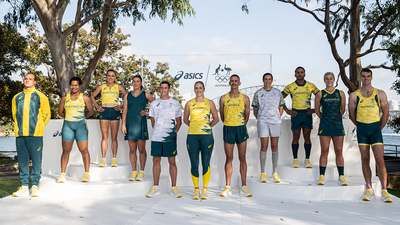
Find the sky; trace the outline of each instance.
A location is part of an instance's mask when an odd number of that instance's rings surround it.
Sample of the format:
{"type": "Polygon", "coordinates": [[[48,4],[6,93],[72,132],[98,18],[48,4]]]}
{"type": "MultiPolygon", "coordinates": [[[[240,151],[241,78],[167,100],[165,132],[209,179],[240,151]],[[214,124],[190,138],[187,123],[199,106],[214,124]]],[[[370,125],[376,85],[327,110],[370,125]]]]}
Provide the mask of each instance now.
{"type": "MultiPolygon", "coordinates": [[[[275,1],[252,0],[248,2],[249,15],[241,11],[242,0],[192,0],[191,4],[196,12],[195,16],[183,18],[184,26],[180,26],[176,23],[171,24],[170,17],[164,22],[158,18],[153,18],[138,22],[133,27],[131,18],[120,18],[116,25],[121,28],[123,33],[132,35],[127,41],[132,44],[120,52],[127,55],[134,54],[149,60],[154,64],[158,61],[170,63],[170,75],[192,73],[196,75],[195,79],[180,79],[180,93],[186,97],[194,96],[193,85],[196,80],[207,81],[205,96],[211,99],[230,91],[223,79],[228,75],[235,73],[241,77],[242,84],[240,88],[262,85],[262,75],[266,72],[271,72],[274,76],[274,84],[287,85],[295,80],[294,71],[297,66],[303,66],[306,70],[306,80],[315,84],[320,89],[324,89],[323,76],[325,72],[332,71],[337,76],[339,69],[332,55],[322,26],[310,15],[296,9],[290,5],[275,1]],[[221,65],[218,74],[215,70],[221,65]],[[271,69],[271,56],[272,58],[272,72],[271,69]]],[[[372,85],[385,91],[389,99],[400,100],[396,92],[389,89],[396,78],[395,72],[379,69],[374,69],[372,85]]],[[[386,54],[380,53],[362,59],[362,65],[377,64],[387,61],[386,54]]],[[[69,22],[73,20],[75,1],[68,6],[63,22],[69,22]]],[[[344,57],[349,55],[347,46],[340,40],[338,44],[340,54],[344,57]]],[[[340,79],[338,88],[347,93],[347,89],[340,79]]],[[[3,6],[0,11],[3,15],[6,11],[3,6]]],[[[89,28],[90,24],[84,27],[89,28]]]]}

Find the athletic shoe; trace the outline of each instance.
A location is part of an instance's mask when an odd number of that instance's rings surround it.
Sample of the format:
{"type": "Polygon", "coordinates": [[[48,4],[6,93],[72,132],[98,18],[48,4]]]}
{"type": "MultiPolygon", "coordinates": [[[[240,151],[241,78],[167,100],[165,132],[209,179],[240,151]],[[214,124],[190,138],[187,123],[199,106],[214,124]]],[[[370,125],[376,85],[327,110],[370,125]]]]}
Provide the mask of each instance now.
{"type": "Polygon", "coordinates": [[[179,192],[176,186],[175,188],[173,188],[170,194],[172,196],[176,198],[179,198],[183,196],[179,193],[179,192]]]}
{"type": "Polygon", "coordinates": [[[141,181],[145,180],[145,177],[144,172],[139,172],[139,173],[136,178],[136,181],[141,181]]]}
{"type": "Polygon", "coordinates": [[[342,176],[339,176],[338,181],[339,185],[344,186],[348,186],[348,184],[346,180],[344,175],[340,175],[342,176]]]}
{"type": "Polygon", "coordinates": [[[131,175],[129,179],[129,181],[133,181],[136,180],[137,174],[137,173],[135,170],[131,175]]]}
{"type": "Polygon", "coordinates": [[[276,183],[280,183],[281,182],[280,177],[277,173],[274,173],[272,176],[273,182],[276,183]]]}
{"type": "Polygon", "coordinates": [[[194,189],[193,198],[191,199],[195,200],[198,200],[199,198],[200,193],[199,189],[194,189]]]}
{"type": "Polygon", "coordinates": [[[112,161],[111,167],[117,167],[118,165],[117,166],[117,162],[116,158],[112,158],[111,162],[112,161]]]}
{"type": "Polygon", "coordinates": [[[388,193],[387,190],[382,190],[381,193],[381,200],[385,202],[391,203],[393,202],[388,193]]]}
{"type": "Polygon", "coordinates": [[[98,167],[105,167],[106,165],[106,159],[104,158],[102,158],[100,163],[98,167]]]}
{"type": "Polygon", "coordinates": [[[260,175],[259,180],[260,178],[260,183],[266,183],[267,182],[266,178],[267,180],[267,175],[263,173],[261,174],[260,175]]]}
{"type": "Polygon", "coordinates": [[[226,197],[233,194],[232,193],[232,192],[230,187],[225,186],[224,190],[220,193],[221,198],[222,197],[226,197]]]}
{"type": "Polygon", "coordinates": [[[21,186],[23,187],[19,187],[16,192],[15,192],[11,195],[14,197],[19,197],[26,194],[29,190],[28,186],[21,186]]]}
{"type": "Polygon", "coordinates": [[[362,200],[367,201],[371,201],[369,200],[375,199],[375,195],[373,189],[369,189],[365,190],[365,193],[363,197],[362,196],[362,200]]]}
{"type": "Polygon", "coordinates": [[[293,168],[298,168],[298,160],[296,157],[293,161],[292,169],[293,168]]]}
{"type": "Polygon", "coordinates": [[[146,195],[146,197],[152,198],[150,197],[160,196],[161,194],[161,192],[159,188],[150,188],[148,193],[146,195]]]}
{"type": "Polygon", "coordinates": [[[89,173],[85,173],[85,175],[83,176],[81,181],[84,182],[89,182],[90,181],[90,177],[89,173]]]}
{"type": "Polygon", "coordinates": [[[58,178],[57,183],[65,183],[66,181],[66,174],[65,173],[61,173],[61,174],[58,178]]]}
{"type": "Polygon", "coordinates": [[[305,169],[306,168],[312,168],[311,163],[310,165],[310,160],[309,159],[305,159],[304,162],[305,169]]]}
{"type": "Polygon", "coordinates": [[[37,186],[32,186],[31,191],[31,197],[39,197],[39,190],[37,186]]]}
{"type": "Polygon", "coordinates": [[[321,174],[321,175],[318,176],[319,179],[317,185],[324,185],[325,183],[325,176],[321,174]]]}
{"type": "Polygon", "coordinates": [[[245,196],[248,197],[252,197],[252,193],[248,190],[247,186],[243,186],[240,190],[240,193],[245,196]]]}
{"type": "Polygon", "coordinates": [[[202,193],[201,194],[201,199],[203,200],[207,200],[208,196],[207,191],[207,189],[203,189],[202,193]]]}

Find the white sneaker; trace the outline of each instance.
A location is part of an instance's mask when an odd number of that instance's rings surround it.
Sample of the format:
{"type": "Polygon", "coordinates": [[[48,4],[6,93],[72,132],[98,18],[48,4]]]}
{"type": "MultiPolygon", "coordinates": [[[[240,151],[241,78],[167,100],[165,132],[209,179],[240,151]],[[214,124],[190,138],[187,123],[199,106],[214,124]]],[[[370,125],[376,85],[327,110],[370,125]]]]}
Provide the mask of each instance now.
{"type": "Polygon", "coordinates": [[[19,187],[16,192],[15,192],[11,195],[14,197],[19,197],[28,193],[29,189],[28,186],[21,186],[23,187],[19,187]]]}
{"type": "Polygon", "coordinates": [[[265,173],[261,173],[263,174],[260,174],[259,179],[260,179],[260,183],[266,183],[267,182],[266,178],[267,180],[267,175],[265,173]]]}
{"type": "Polygon", "coordinates": [[[376,198],[374,193],[373,189],[367,189],[366,191],[365,189],[365,194],[363,195],[362,200],[367,201],[368,201],[372,200],[376,198]]]}
{"type": "Polygon", "coordinates": [[[220,193],[221,198],[222,197],[226,197],[233,194],[232,193],[232,192],[230,187],[225,186],[224,190],[220,193]]]}
{"type": "Polygon", "coordinates": [[[65,173],[61,173],[61,174],[58,178],[57,183],[65,183],[66,181],[66,174],[65,173]]]}
{"type": "Polygon", "coordinates": [[[273,182],[276,183],[280,183],[281,182],[280,177],[277,173],[274,173],[272,176],[273,182]]]}
{"type": "Polygon", "coordinates": [[[292,168],[298,168],[298,159],[296,158],[294,159],[293,160],[292,168]]]}
{"type": "Polygon", "coordinates": [[[173,188],[170,194],[172,196],[176,198],[181,198],[182,196],[179,192],[176,186],[175,188],[173,188]]]}
{"type": "Polygon", "coordinates": [[[194,191],[192,199],[194,200],[198,200],[199,198],[200,193],[199,189],[194,189],[194,191]]]}
{"type": "Polygon", "coordinates": [[[31,191],[31,197],[39,197],[39,190],[37,186],[35,185],[36,186],[32,186],[31,191]]]}
{"type": "Polygon", "coordinates": [[[135,171],[134,170],[129,179],[129,181],[135,181],[137,176],[137,172],[135,171]]]}
{"type": "Polygon", "coordinates": [[[161,192],[159,188],[150,188],[148,194],[147,192],[146,197],[153,198],[151,197],[160,196],[161,194],[161,192]]]}
{"type": "Polygon", "coordinates": [[[392,203],[393,202],[389,195],[390,194],[386,191],[388,190],[382,190],[381,193],[381,200],[384,202],[392,203]]]}
{"type": "Polygon", "coordinates": [[[306,168],[312,168],[311,163],[310,165],[310,160],[309,159],[305,159],[304,162],[305,169],[306,168]]]}
{"type": "Polygon", "coordinates": [[[338,180],[338,184],[342,186],[348,186],[348,184],[346,180],[344,175],[340,175],[342,176],[339,176],[338,180]]]}
{"type": "Polygon", "coordinates": [[[102,158],[100,163],[98,167],[105,167],[106,165],[106,159],[104,158],[102,158]]]}
{"type": "Polygon", "coordinates": [[[203,189],[202,194],[201,192],[201,197],[199,197],[203,200],[206,200],[208,198],[207,189],[203,189]]]}
{"type": "Polygon", "coordinates": [[[252,197],[252,193],[248,190],[247,186],[243,186],[240,190],[240,193],[245,196],[248,197],[252,197]]]}
{"type": "Polygon", "coordinates": [[[83,176],[81,181],[84,182],[89,182],[90,181],[90,177],[89,173],[85,173],[85,175],[83,176]]]}
{"type": "Polygon", "coordinates": [[[145,180],[145,177],[144,172],[139,172],[139,174],[137,174],[136,179],[136,181],[141,181],[145,180]]]}
{"type": "Polygon", "coordinates": [[[319,179],[317,185],[324,185],[325,183],[325,176],[321,174],[321,175],[318,176],[319,179]]]}
{"type": "Polygon", "coordinates": [[[116,158],[112,158],[111,162],[112,161],[111,167],[117,167],[118,166],[116,158]]]}

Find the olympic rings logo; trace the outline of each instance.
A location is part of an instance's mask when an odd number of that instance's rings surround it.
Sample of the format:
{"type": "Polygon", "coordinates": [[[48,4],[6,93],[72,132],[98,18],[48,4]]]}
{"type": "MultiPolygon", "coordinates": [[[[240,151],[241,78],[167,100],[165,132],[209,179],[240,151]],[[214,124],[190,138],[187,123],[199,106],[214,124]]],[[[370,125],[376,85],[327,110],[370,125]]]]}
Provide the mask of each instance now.
{"type": "Polygon", "coordinates": [[[221,82],[225,83],[229,81],[230,76],[218,75],[220,76],[215,76],[216,81],[218,81],[219,83],[223,83],[221,82]]]}

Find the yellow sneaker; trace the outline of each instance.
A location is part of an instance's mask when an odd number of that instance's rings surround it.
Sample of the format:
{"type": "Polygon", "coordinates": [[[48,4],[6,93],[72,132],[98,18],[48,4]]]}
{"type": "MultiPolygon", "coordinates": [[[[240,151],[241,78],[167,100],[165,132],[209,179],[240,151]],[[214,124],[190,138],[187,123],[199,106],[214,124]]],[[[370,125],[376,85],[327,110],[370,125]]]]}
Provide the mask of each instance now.
{"type": "Polygon", "coordinates": [[[260,183],[266,183],[267,182],[266,178],[267,180],[267,175],[263,173],[261,175],[260,173],[259,180],[260,178],[260,183]]]}
{"type": "Polygon", "coordinates": [[[192,199],[194,200],[198,200],[199,198],[200,193],[199,189],[194,189],[194,191],[192,199]]]}
{"type": "Polygon", "coordinates": [[[39,190],[37,186],[32,186],[31,191],[31,197],[39,197],[39,190]]]}
{"type": "Polygon", "coordinates": [[[232,193],[232,192],[230,187],[225,186],[224,190],[220,193],[221,198],[222,197],[226,197],[233,194],[232,193]]]}
{"type": "Polygon", "coordinates": [[[275,183],[280,183],[281,182],[280,177],[277,173],[274,173],[272,176],[274,184],[275,183]]]}
{"type": "Polygon", "coordinates": [[[382,190],[381,193],[381,200],[388,203],[392,203],[393,202],[389,195],[390,194],[386,191],[388,190],[382,190]]]}
{"type": "Polygon", "coordinates": [[[340,176],[339,175],[338,181],[339,185],[344,186],[348,186],[348,184],[346,180],[344,175],[340,176]]]}
{"type": "Polygon", "coordinates": [[[66,175],[67,174],[63,173],[58,177],[57,183],[65,183],[66,181],[66,175]]]}
{"type": "Polygon", "coordinates": [[[117,162],[116,158],[112,158],[111,162],[112,161],[111,167],[117,167],[118,165],[117,166],[117,162]]]}
{"type": "Polygon", "coordinates": [[[106,165],[106,159],[104,158],[102,158],[100,163],[98,167],[105,167],[106,165]]]}
{"type": "Polygon", "coordinates": [[[318,176],[319,179],[317,185],[324,185],[325,183],[325,179],[324,174],[323,176],[322,174],[318,176]]]}
{"type": "Polygon", "coordinates": [[[134,170],[129,179],[129,181],[135,181],[136,180],[137,172],[135,171],[134,170]]]}
{"type": "Polygon", "coordinates": [[[84,182],[89,182],[90,181],[90,177],[89,173],[85,173],[85,175],[83,176],[81,181],[84,182]]]}
{"type": "Polygon", "coordinates": [[[305,169],[306,168],[312,168],[311,163],[310,165],[310,160],[309,159],[305,159],[304,162],[305,169]]]}
{"type": "Polygon", "coordinates": [[[240,193],[245,196],[248,197],[252,197],[252,194],[247,187],[248,186],[244,186],[240,189],[240,193]]]}
{"type": "Polygon", "coordinates": [[[136,181],[141,181],[145,180],[145,177],[144,172],[139,172],[139,173],[136,178],[136,181]]]}
{"type": "Polygon", "coordinates": [[[182,196],[179,192],[176,186],[175,188],[173,188],[170,194],[172,196],[176,198],[181,198],[182,196]]]}
{"type": "Polygon", "coordinates": [[[207,191],[207,189],[203,189],[202,193],[201,194],[201,199],[203,200],[207,200],[208,196],[207,191]]]}
{"type": "Polygon", "coordinates": [[[296,157],[293,161],[292,169],[293,168],[298,168],[298,160],[296,157]]]}
{"type": "Polygon", "coordinates": [[[28,186],[21,186],[23,187],[19,187],[16,192],[15,192],[11,195],[14,197],[19,197],[28,193],[29,189],[28,186]]]}

